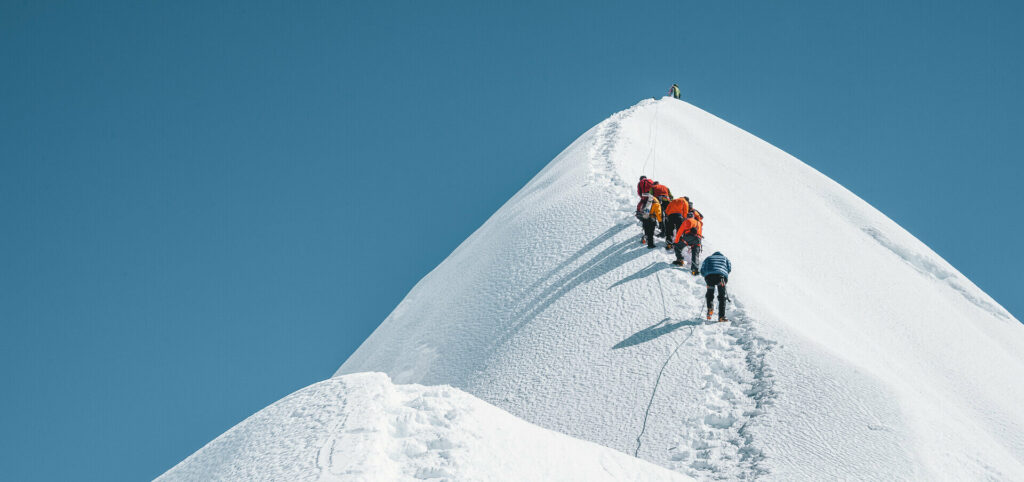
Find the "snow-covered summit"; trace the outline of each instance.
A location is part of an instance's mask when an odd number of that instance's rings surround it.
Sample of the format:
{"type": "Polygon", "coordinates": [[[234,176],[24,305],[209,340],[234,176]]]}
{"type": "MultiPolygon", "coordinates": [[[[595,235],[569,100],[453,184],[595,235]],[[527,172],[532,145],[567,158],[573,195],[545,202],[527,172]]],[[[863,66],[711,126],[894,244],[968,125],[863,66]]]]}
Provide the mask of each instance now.
{"type": "Polygon", "coordinates": [[[1024,478],[1024,326],[945,261],[877,210],[822,174],[763,141],[683,101],[647,100],[602,122],[575,141],[416,286],[337,374],[382,370],[399,383],[450,384],[536,424],[612,448],[695,477],[801,479],[846,478],[1024,478]],[[676,196],[688,195],[705,217],[705,255],[719,250],[732,259],[730,324],[705,325],[702,318],[703,281],[669,265],[669,252],[644,248],[633,215],[636,182],[641,173],[667,184],[676,196]]]}

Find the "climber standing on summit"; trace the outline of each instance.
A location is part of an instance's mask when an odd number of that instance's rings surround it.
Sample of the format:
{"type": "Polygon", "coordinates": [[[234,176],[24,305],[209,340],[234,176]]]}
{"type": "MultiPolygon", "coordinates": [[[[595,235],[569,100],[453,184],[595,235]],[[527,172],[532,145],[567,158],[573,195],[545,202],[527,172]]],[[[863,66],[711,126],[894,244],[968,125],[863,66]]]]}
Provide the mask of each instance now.
{"type": "Polygon", "coordinates": [[[675,99],[680,99],[681,97],[680,90],[677,84],[675,82],[670,89],[670,95],[675,99]]]}
{"type": "Polygon", "coordinates": [[[713,303],[716,286],[718,290],[718,322],[727,322],[725,315],[726,302],[728,298],[726,290],[726,285],[728,281],[728,276],[731,271],[731,263],[728,258],[717,251],[705,259],[700,268],[700,273],[705,279],[707,286],[707,291],[705,297],[708,310],[707,320],[711,320],[713,313],[713,303]]]}

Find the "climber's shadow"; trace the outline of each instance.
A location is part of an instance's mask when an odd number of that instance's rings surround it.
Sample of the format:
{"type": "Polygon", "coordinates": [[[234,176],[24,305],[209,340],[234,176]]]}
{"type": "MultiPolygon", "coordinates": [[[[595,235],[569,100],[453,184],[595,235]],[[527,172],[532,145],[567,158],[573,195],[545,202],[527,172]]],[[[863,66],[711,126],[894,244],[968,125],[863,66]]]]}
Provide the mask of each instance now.
{"type": "Polygon", "coordinates": [[[614,283],[606,289],[608,290],[624,284],[628,282],[648,277],[655,274],[659,271],[670,268],[672,265],[663,261],[653,262],[649,265],[635,273],[624,278],[614,283]]]}
{"type": "Polygon", "coordinates": [[[696,320],[684,320],[673,323],[671,318],[666,318],[634,334],[612,347],[614,349],[620,349],[636,345],[650,341],[674,331],[679,328],[686,326],[694,326],[702,324],[702,321],[696,320]]]}

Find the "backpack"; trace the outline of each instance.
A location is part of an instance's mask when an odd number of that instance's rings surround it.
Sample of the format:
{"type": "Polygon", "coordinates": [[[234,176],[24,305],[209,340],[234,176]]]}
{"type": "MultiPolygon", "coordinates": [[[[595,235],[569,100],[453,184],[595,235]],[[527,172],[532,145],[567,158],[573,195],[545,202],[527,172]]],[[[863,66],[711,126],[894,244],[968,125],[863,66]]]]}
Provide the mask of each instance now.
{"type": "Polygon", "coordinates": [[[702,238],[702,226],[703,224],[701,220],[695,217],[692,217],[693,221],[693,225],[685,234],[690,236],[694,236],[698,238],[702,238]]]}
{"type": "Polygon", "coordinates": [[[644,195],[644,202],[642,212],[642,219],[650,219],[651,215],[652,208],[655,201],[653,197],[649,195],[644,195]]]}
{"type": "Polygon", "coordinates": [[[638,185],[638,194],[642,196],[643,195],[649,193],[653,185],[653,181],[649,178],[640,181],[638,185]]]}

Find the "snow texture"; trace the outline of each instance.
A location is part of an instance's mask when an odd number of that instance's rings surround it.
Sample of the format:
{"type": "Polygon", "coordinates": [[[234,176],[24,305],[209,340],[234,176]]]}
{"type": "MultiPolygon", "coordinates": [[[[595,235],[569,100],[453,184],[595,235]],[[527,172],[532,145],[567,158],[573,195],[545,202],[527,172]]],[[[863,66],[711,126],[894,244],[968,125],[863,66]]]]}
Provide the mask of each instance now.
{"type": "MultiPolygon", "coordinates": [[[[992,299],[909,233],[837,183],[769,144],[683,101],[667,99],[645,101],[598,124],[569,146],[411,291],[336,375],[380,370],[399,383],[451,384],[539,426],[603,445],[700,479],[820,480],[825,479],[1024,479],[1024,327],[992,299]],[[702,319],[704,281],[670,265],[671,252],[640,245],[640,229],[632,216],[636,203],[635,184],[641,173],[667,184],[676,196],[687,195],[706,218],[704,256],[719,250],[731,259],[729,322],[709,324],[702,319]]],[[[328,406],[307,406],[313,418],[328,406]]],[[[534,455],[516,455],[520,466],[534,455]]]]}
{"type": "Polygon", "coordinates": [[[161,476],[158,480],[277,480],[281,481],[476,480],[688,480],[684,476],[593,443],[582,441],[532,425],[461,391],[445,386],[395,385],[382,373],[361,373],[326,380],[292,394],[248,418],[161,476]]]}

